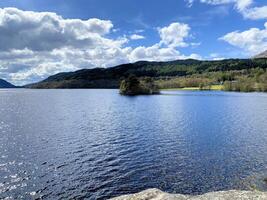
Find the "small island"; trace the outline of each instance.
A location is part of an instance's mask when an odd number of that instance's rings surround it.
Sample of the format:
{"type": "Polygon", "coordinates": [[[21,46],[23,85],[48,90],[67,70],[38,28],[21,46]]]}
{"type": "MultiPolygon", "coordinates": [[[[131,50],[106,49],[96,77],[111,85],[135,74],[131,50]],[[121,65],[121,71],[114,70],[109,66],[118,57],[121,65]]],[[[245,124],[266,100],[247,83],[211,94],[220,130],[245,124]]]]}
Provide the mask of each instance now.
{"type": "Polygon", "coordinates": [[[147,95],[160,94],[159,89],[152,78],[148,77],[142,78],[144,79],[139,79],[135,76],[134,75],[130,75],[129,77],[121,81],[120,88],[120,94],[123,95],[133,96],[136,95],[147,95]]]}

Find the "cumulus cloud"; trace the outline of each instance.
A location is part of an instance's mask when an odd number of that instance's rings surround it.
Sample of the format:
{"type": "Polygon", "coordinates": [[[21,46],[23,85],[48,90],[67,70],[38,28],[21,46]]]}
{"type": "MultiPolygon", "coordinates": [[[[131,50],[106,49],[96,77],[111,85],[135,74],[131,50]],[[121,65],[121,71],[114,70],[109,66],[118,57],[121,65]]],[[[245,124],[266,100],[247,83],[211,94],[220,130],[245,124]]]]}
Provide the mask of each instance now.
{"type": "Polygon", "coordinates": [[[27,48],[36,51],[41,51],[50,50],[67,46],[72,47],[86,47],[106,44],[111,45],[111,41],[107,41],[103,40],[102,36],[110,32],[110,31],[113,26],[110,20],[108,21],[96,19],[83,20],[77,19],[64,19],[54,13],[44,12],[38,12],[24,11],[14,8],[5,8],[0,10],[0,50],[21,49],[27,48]]]}
{"type": "Polygon", "coordinates": [[[191,58],[193,59],[197,59],[201,60],[202,58],[200,55],[196,54],[192,54],[188,56],[182,55],[179,51],[175,49],[170,47],[162,48],[157,44],[150,47],[138,47],[133,50],[130,55],[130,60],[133,61],[143,60],[150,61],[160,60],[161,61],[168,61],[178,59],[187,59],[191,58]]]}
{"type": "Polygon", "coordinates": [[[164,44],[170,47],[185,47],[189,45],[184,41],[189,35],[190,28],[189,25],[182,23],[175,22],[177,23],[173,23],[166,27],[160,28],[158,28],[158,31],[160,35],[161,39],[161,44],[164,44]]]}
{"type": "Polygon", "coordinates": [[[267,49],[267,24],[266,22],[263,29],[256,28],[252,28],[248,30],[242,32],[238,31],[231,32],[227,34],[220,38],[220,40],[223,40],[234,46],[239,48],[243,50],[251,55],[254,55],[263,51],[267,49]]]}
{"type": "Polygon", "coordinates": [[[58,72],[74,70],[85,67],[104,67],[128,61],[126,56],[127,48],[121,47],[128,42],[126,38],[110,39],[105,36],[114,28],[112,22],[107,20],[93,19],[84,20],[76,19],[65,19],[55,13],[47,12],[40,12],[24,11],[14,8],[5,8],[0,10],[0,76],[7,78],[15,83],[22,84],[27,82],[36,81],[58,72]]]}
{"type": "MultiPolygon", "coordinates": [[[[201,58],[196,54],[186,56],[180,53],[176,48],[188,46],[185,40],[189,35],[190,28],[187,24],[174,23],[169,26],[159,29],[159,33],[161,40],[159,43],[148,47],[138,47],[134,48],[127,46],[128,42],[127,37],[111,38],[110,33],[114,31],[114,26],[112,22],[108,20],[92,19],[85,20],[77,19],[66,19],[54,13],[48,12],[39,12],[25,11],[14,8],[0,8],[0,77],[20,85],[40,80],[45,78],[50,75],[60,72],[77,70],[83,68],[110,67],[119,64],[141,60],[170,60],[188,58],[201,58]]],[[[145,39],[136,32],[128,39],[145,39]]]]}
{"type": "MultiPolygon", "coordinates": [[[[229,4],[231,3],[235,5],[236,10],[237,10],[242,14],[244,18],[255,20],[260,19],[267,19],[267,6],[257,7],[253,7],[254,2],[255,4],[254,0],[198,0],[202,3],[204,3],[212,5],[216,5],[229,4]]],[[[192,5],[193,1],[192,0],[188,0],[186,1],[192,5]]]]}
{"type": "Polygon", "coordinates": [[[267,19],[267,6],[262,6],[264,7],[256,7],[248,9],[246,9],[242,12],[244,17],[250,19],[255,19],[253,20],[262,19],[267,19]]]}
{"type": "Polygon", "coordinates": [[[181,58],[180,52],[172,48],[162,48],[158,45],[154,45],[150,47],[146,47],[142,46],[136,48],[131,52],[130,56],[130,60],[133,62],[140,60],[154,61],[157,60],[166,61],[171,60],[177,58],[181,58]]]}

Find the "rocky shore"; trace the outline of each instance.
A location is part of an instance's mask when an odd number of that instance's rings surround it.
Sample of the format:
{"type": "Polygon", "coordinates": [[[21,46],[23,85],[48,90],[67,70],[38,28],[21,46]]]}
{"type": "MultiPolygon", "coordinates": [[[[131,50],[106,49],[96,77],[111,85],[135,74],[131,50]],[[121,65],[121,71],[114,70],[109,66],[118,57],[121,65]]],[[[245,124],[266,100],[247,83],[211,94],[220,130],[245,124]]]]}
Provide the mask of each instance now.
{"type": "Polygon", "coordinates": [[[239,191],[235,190],[227,191],[212,192],[201,195],[194,196],[175,194],[171,194],[163,192],[157,189],[149,189],[139,193],[127,195],[122,196],[111,199],[114,200],[267,200],[267,192],[251,191],[239,191]]]}

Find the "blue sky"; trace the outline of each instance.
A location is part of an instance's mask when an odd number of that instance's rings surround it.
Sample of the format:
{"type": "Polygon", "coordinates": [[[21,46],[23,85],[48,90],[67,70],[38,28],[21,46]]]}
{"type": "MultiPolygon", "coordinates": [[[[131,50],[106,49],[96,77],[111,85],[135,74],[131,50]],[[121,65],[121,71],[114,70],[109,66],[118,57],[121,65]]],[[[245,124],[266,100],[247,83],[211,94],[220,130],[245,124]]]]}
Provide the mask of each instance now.
{"type": "Polygon", "coordinates": [[[22,84],[41,80],[52,74],[63,71],[70,71],[82,68],[107,67],[127,62],[134,62],[140,60],[168,60],[192,58],[210,60],[228,58],[245,58],[254,55],[267,49],[267,4],[265,0],[166,0],[162,1],[148,0],[37,0],[1,0],[0,5],[0,60],[0,76],[16,84],[22,84]]]}

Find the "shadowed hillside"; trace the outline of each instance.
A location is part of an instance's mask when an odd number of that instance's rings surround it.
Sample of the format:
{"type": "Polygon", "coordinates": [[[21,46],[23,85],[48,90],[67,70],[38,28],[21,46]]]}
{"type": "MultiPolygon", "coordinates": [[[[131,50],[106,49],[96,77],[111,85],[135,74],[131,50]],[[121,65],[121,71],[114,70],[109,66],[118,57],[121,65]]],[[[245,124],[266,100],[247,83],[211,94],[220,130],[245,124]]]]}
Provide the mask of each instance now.
{"type": "Polygon", "coordinates": [[[17,87],[8,82],[2,79],[0,79],[0,88],[14,88],[17,87]]]}

